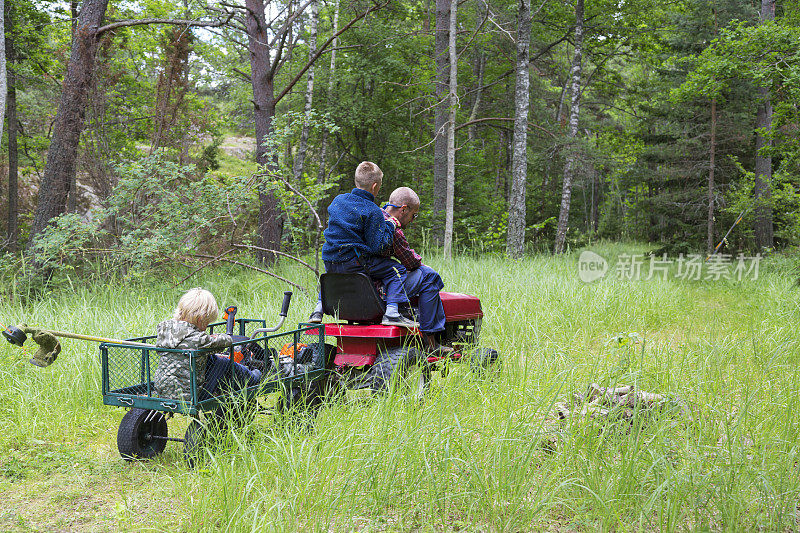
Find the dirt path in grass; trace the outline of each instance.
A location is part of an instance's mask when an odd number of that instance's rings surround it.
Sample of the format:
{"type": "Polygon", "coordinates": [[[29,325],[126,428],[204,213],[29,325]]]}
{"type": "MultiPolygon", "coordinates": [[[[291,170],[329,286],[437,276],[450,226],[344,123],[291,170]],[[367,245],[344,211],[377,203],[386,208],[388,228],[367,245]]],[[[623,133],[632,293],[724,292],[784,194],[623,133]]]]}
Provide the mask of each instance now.
{"type": "Polygon", "coordinates": [[[116,427],[112,420],[107,428],[90,436],[89,442],[56,442],[31,439],[23,443],[5,443],[0,461],[0,491],[3,495],[3,505],[0,511],[0,531],[68,531],[72,532],[107,531],[140,531],[144,529],[175,531],[185,529],[186,512],[175,488],[179,476],[191,475],[182,467],[181,446],[170,442],[163,456],[152,462],[128,463],[121,459],[116,448],[116,427]]]}

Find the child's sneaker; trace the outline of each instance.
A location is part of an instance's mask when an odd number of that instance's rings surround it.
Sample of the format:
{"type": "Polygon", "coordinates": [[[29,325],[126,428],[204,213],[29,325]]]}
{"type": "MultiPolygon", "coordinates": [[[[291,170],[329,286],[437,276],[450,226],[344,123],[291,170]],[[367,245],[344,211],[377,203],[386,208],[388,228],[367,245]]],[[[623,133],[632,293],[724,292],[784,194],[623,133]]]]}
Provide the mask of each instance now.
{"type": "Polygon", "coordinates": [[[323,313],[319,311],[314,311],[314,313],[313,311],[309,317],[308,322],[309,323],[322,323],[323,317],[323,313]]]}

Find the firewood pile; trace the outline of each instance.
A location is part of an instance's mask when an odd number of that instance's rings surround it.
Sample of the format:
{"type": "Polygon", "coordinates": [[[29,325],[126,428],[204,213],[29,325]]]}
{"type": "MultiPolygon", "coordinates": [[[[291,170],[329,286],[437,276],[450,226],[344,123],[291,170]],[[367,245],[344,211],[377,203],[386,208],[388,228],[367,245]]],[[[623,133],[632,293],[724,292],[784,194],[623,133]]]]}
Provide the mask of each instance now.
{"type": "Polygon", "coordinates": [[[680,399],[636,389],[635,386],[628,385],[613,387],[602,387],[592,382],[584,393],[574,393],[570,401],[556,403],[554,407],[553,418],[557,418],[563,423],[572,418],[576,417],[598,419],[631,420],[639,413],[647,412],[651,414],[668,410],[675,411],[679,414],[684,414],[687,410],[685,403],[680,399]]]}

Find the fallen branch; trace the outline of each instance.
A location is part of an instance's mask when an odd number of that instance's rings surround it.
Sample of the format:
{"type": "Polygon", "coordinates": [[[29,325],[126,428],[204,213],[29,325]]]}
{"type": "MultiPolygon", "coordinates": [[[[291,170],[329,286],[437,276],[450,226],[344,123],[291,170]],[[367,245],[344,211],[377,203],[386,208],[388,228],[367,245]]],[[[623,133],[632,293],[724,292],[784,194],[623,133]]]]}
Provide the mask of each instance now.
{"type": "Polygon", "coordinates": [[[181,280],[172,285],[173,289],[187,280],[196,273],[212,263],[216,262],[224,256],[234,251],[234,249],[230,249],[226,251],[196,268],[181,280]]]}
{"type": "Polygon", "coordinates": [[[239,248],[251,249],[268,252],[278,255],[286,257],[295,261],[299,263],[307,268],[313,272],[318,276],[319,274],[318,270],[299,258],[290,254],[276,250],[266,248],[253,245],[237,244],[233,244],[234,247],[239,248]]]}
{"type": "MultiPolygon", "coordinates": [[[[278,275],[263,269],[235,260],[224,258],[220,258],[219,261],[222,261],[240,266],[251,269],[278,279],[308,294],[308,290],[295,283],[288,280],[278,275]]],[[[191,257],[195,257],[205,259],[215,259],[211,256],[197,254],[191,257]]]]}

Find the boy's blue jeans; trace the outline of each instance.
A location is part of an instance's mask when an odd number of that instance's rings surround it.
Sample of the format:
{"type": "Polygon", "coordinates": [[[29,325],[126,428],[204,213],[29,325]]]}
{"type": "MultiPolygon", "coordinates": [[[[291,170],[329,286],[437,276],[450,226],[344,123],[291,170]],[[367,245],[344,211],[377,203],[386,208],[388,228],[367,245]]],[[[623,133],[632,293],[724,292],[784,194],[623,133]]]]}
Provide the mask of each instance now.
{"type": "Polygon", "coordinates": [[[362,272],[367,274],[372,279],[382,281],[386,292],[386,304],[409,302],[404,287],[407,274],[406,269],[398,262],[386,257],[366,255],[343,262],[325,262],[326,273],[351,273],[362,272]]]}
{"type": "Polygon", "coordinates": [[[419,329],[426,333],[436,333],[444,330],[446,320],[442,302],[439,293],[444,284],[439,274],[430,267],[424,264],[408,273],[405,282],[405,290],[409,297],[419,296],[419,329]]]}
{"type": "Polygon", "coordinates": [[[206,366],[205,382],[199,394],[201,400],[206,399],[219,392],[231,392],[253,386],[258,384],[261,378],[261,372],[257,370],[251,370],[245,366],[239,363],[233,362],[228,358],[217,355],[212,353],[208,355],[206,366]],[[233,366],[233,372],[231,372],[231,363],[233,366]]]}

